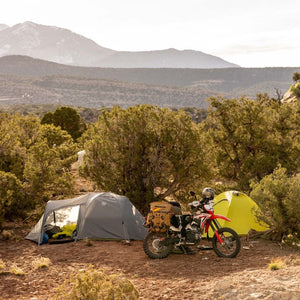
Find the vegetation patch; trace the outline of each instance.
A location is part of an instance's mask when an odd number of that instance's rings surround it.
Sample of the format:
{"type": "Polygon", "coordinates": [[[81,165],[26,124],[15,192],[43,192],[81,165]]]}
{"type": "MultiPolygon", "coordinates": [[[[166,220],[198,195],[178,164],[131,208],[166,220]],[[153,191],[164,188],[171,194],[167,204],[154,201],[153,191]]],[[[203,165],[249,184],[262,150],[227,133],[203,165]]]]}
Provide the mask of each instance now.
{"type": "Polygon", "coordinates": [[[18,276],[24,276],[25,274],[25,273],[22,268],[19,267],[15,264],[13,264],[10,269],[10,273],[18,276]]]}
{"type": "Polygon", "coordinates": [[[132,283],[127,279],[120,275],[109,275],[102,269],[97,269],[91,266],[87,269],[81,270],[76,274],[71,275],[71,277],[65,281],[65,283],[58,287],[56,294],[53,299],[75,300],[76,299],[88,299],[92,300],[101,299],[106,300],[112,299],[119,300],[124,299],[128,299],[132,300],[139,299],[139,293],[132,283]]]}
{"type": "Polygon", "coordinates": [[[269,269],[273,271],[276,270],[282,269],[282,268],[286,267],[286,265],[284,261],[280,258],[275,258],[277,259],[273,259],[268,266],[269,269]]]}
{"type": "Polygon", "coordinates": [[[49,258],[43,257],[39,257],[37,258],[32,261],[32,265],[34,269],[38,269],[47,268],[50,266],[51,262],[49,258]]]}
{"type": "Polygon", "coordinates": [[[1,258],[0,261],[0,274],[4,272],[6,268],[6,264],[5,263],[1,258]]]}

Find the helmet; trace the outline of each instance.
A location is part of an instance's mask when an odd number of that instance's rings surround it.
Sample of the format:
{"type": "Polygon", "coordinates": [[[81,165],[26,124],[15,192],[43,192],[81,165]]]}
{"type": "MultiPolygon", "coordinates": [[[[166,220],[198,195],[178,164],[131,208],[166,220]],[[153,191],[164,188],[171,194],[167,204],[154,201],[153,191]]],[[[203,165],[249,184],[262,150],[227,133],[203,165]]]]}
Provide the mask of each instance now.
{"type": "Polygon", "coordinates": [[[209,187],[205,187],[202,192],[202,197],[208,199],[213,199],[215,195],[215,193],[213,189],[209,187]]]}

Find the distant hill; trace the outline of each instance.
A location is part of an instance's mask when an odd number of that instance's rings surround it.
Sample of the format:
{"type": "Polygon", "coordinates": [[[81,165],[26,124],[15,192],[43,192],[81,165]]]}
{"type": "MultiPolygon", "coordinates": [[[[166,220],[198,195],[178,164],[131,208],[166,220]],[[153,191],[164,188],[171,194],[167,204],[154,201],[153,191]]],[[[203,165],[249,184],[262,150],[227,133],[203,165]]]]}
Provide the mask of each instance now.
{"type": "Polygon", "coordinates": [[[184,50],[180,51],[176,49],[170,49],[153,51],[131,52],[116,52],[111,55],[106,57],[98,62],[95,66],[118,68],[203,68],[207,69],[212,68],[221,68],[240,67],[237,65],[226,61],[218,57],[198,51],[190,50],[184,50]]]}
{"type": "MultiPolygon", "coordinates": [[[[147,85],[146,90],[158,89],[171,91],[178,95],[185,92],[190,94],[182,98],[182,102],[199,108],[199,104],[204,105],[206,97],[221,94],[227,97],[237,97],[244,95],[254,98],[257,93],[267,93],[271,96],[276,97],[275,88],[283,93],[289,88],[292,81],[292,76],[294,72],[300,72],[300,67],[288,68],[238,68],[216,69],[173,69],[165,68],[161,69],[139,68],[135,69],[113,68],[100,68],[80,67],[64,65],[24,56],[7,56],[5,57],[0,57],[0,73],[6,78],[10,75],[39,78],[47,76],[74,77],[94,79],[98,79],[115,82],[119,82],[120,85],[127,88],[133,93],[133,88],[139,89],[143,86],[147,85]],[[193,104],[195,97],[190,95],[196,95],[201,99],[193,104]],[[192,99],[187,100],[188,96],[192,99]]],[[[181,101],[174,96],[172,96],[178,107],[181,101]]],[[[169,104],[164,101],[164,105],[172,106],[171,95],[169,104]]],[[[141,89],[138,93],[141,95],[140,101],[143,100],[141,89]]],[[[119,98],[116,91],[115,99],[119,98]]],[[[119,100],[124,103],[124,98],[119,100]]],[[[5,92],[0,90],[0,94],[5,92]]]]}
{"type": "Polygon", "coordinates": [[[13,55],[23,55],[68,65],[101,67],[124,68],[219,68],[240,67],[237,65],[226,61],[218,57],[203,53],[199,51],[187,50],[180,51],[175,49],[170,49],[154,51],[129,52],[123,51],[117,51],[99,46],[93,41],[69,30],[51,26],[42,25],[31,22],[26,22],[10,27],[3,24],[0,25],[0,56],[13,55]]]}
{"type": "Polygon", "coordinates": [[[188,88],[151,85],[129,82],[124,82],[116,80],[63,75],[54,75],[38,77],[27,77],[16,75],[0,75],[0,107],[4,107],[12,105],[29,105],[50,104],[98,108],[118,105],[125,107],[141,104],[149,104],[172,108],[189,107],[205,108],[208,104],[204,101],[210,96],[217,95],[213,91],[188,89],[188,88]]]}

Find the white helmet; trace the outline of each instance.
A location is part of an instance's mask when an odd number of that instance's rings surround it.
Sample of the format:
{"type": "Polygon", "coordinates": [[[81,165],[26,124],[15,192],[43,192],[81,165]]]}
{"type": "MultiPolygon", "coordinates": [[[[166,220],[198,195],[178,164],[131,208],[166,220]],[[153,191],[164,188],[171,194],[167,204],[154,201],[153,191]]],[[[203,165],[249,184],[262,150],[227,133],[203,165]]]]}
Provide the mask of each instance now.
{"type": "Polygon", "coordinates": [[[202,197],[208,199],[213,199],[215,195],[215,193],[213,189],[209,187],[205,187],[202,192],[202,197]]]}

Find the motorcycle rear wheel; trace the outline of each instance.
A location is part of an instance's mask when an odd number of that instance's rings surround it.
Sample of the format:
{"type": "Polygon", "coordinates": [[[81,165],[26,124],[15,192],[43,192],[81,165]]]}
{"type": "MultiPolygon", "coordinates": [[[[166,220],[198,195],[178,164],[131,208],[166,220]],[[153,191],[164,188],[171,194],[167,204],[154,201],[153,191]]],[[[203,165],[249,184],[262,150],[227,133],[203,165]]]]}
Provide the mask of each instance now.
{"type": "Polygon", "coordinates": [[[143,247],[144,251],[147,255],[149,257],[153,259],[160,259],[165,258],[169,255],[172,250],[174,245],[172,244],[167,244],[165,245],[160,242],[165,238],[166,238],[166,234],[162,233],[148,233],[143,242],[143,247]]]}
{"type": "Polygon", "coordinates": [[[228,258],[233,258],[237,256],[239,252],[241,247],[241,243],[239,235],[232,229],[231,228],[223,227],[218,230],[218,233],[223,241],[221,245],[215,233],[214,237],[213,235],[212,243],[213,249],[215,252],[219,257],[228,258]]]}

